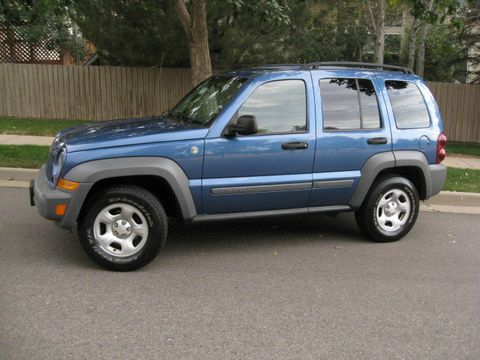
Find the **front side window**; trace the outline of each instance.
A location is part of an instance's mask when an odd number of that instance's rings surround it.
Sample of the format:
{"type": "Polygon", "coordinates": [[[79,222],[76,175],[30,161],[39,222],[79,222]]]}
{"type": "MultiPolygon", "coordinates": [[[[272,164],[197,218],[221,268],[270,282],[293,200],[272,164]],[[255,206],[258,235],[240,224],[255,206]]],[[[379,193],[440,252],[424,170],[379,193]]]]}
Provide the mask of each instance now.
{"type": "Polygon", "coordinates": [[[281,81],[275,81],[263,84],[256,89],[254,91],[240,108],[237,115],[239,117],[245,115],[252,115],[256,117],[258,125],[258,134],[279,133],[286,133],[305,132],[307,129],[306,104],[306,96],[305,83],[301,80],[283,80],[281,81]]]}
{"type": "Polygon", "coordinates": [[[170,117],[176,120],[204,126],[209,126],[214,119],[245,82],[247,78],[220,76],[213,76],[200,84],[182,99],[173,109],[166,113],[166,116],[170,117]]]}
{"type": "Polygon", "coordinates": [[[426,105],[419,89],[414,83],[402,81],[391,80],[385,82],[387,90],[393,110],[396,124],[399,129],[418,128],[430,127],[430,119],[426,105]]]}
{"type": "Polygon", "coordinates": [[[324,130],[347,130],[370,129],[376,129],[380,128],[380,120],[378,104],[375,89],[372,82],[367,79],[336,78],[332,79],[320,79],[320,89],[322,101],[323,125],[324,130]]]}

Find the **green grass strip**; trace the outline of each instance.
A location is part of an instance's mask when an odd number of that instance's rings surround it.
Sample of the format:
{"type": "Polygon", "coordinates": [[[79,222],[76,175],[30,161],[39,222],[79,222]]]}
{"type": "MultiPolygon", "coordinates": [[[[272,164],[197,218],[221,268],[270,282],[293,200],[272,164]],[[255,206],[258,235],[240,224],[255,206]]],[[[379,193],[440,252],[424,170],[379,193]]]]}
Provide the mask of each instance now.
{"type": "Polygon", "coordinates": [[[26,135],[49,136],[55,136],[60,130],[71,127],[92,122],[93,121],[79,120],[47,119],[29,119],[5,117],[0,117],[0,134],[26,135]]]}
{"type": "MultiPolygon", "coordinates": [[[[0,167],[11,167],[34,168],[39,168],[42,164],[46,163],[49,151],[49,147],[45,146],[25,145],[0,145],[0,167]]],[[[453,168],[448,168],[447,177],[443,190],[466,192],[480,192],[480,170],[453,168]]]]}
{"type": "Polygon", "coordinates": [[[33,168],[40,168],[42,164],[46,163],[49,152],[49,146],[23,145],[0,145],[0,167],[10,167],[33,168]]]}
{"type": "Polygon", "coordinates": [[[464,192],[480,192],[480,170],[467,169],[457,168],[448,168],[447,173],[447,178],[443,190],[455,191],[464,192]]]}
{"type": "Polygon", "coordinates": [[[447,156],[450,154],[466,155],[480,157],[480,143],[475,143],[453,142],[449,142],[446,148],[447,152],[447,156]]]}

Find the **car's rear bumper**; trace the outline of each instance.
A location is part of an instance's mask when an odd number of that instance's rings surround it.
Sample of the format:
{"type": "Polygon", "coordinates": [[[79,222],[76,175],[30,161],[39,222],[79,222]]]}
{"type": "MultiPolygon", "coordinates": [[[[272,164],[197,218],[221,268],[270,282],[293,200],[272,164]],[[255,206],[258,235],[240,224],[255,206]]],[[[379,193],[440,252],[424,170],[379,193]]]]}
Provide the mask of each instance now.
{"type": "Polygon", "coordinates": [[[68,191],[52,188],[47,179],[46,174],[45,165],[40,170],[35,180],[32,180],[30,187],[30,202],[32,206],[36,206],[39,213],[44,217],[49,220],[55,221],[58,226],[65,229],[75,229],[78,216],[84,201],[92,184],[81,184],[77,190],[73,191],[68,191]],[[65,205],[66,209],[63,215],[58,214],[56,210],[58,205],[65,205]]]}
{"type": "Polygon", "coordinates": [[[442,189],[444,185],[446,179],[447,173],[447,169],[444,165],[440,164],[433,164],[429,165],[430,181],[430,192],[427,197],[427,198],[435,195],[439,193],[442,189]]]}

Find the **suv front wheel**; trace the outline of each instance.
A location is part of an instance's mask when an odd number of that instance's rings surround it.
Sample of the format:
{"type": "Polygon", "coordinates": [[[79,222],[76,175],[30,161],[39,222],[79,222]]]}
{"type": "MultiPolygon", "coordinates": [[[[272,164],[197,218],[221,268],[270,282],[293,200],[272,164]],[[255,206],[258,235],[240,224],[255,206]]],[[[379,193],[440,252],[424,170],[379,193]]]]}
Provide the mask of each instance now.
{"type": "Polygon", "coordinates": [[[127,185],[123,186],[116,186],[102,191],[97,194],[88,202],[85,214],[79,223],[78,232],[81,245],[87,254],[98,264],[108,269],[118,271],[127,271],[136,269],[145,265],[154,259],[164,244],[167,236],[167,217],[161,204],[153,194],[146,190],[136,186],[127,185]]]}
{"type": "Polygon", "coordinates": [[[399,240],[409,232],[413,226],[418,216],[419,208],[419,198],[417,190],[410,180],[398,175],[388,175],[376,181],[370,190],[360,209],[355,214],[357,224],[363,233],[368,236],[371,240],[378,242],[390,242],[399,240]]]}

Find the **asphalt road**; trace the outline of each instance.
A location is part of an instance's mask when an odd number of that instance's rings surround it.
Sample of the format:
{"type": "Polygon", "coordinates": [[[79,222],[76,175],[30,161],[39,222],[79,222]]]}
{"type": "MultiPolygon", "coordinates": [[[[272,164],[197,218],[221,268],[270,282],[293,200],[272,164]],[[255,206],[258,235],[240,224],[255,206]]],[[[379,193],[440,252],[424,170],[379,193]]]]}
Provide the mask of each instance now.
{"type": "Polygon", "coordinates": [[[167,245],[156,260],[141,270],[129,273],[108,272],[94,265],[83,253],[74,235],[44,220],[27,203],[27,190],[0,188],[0,359],[7,359],[271,359],[480,359],[480,215],[460,215],[422,212],[411,234],[400,242],[388,244],[376,244],[365,241],[355,226],[352,215],[303,217],[209,224],[188,228],[171,225],[167,245]]]}

